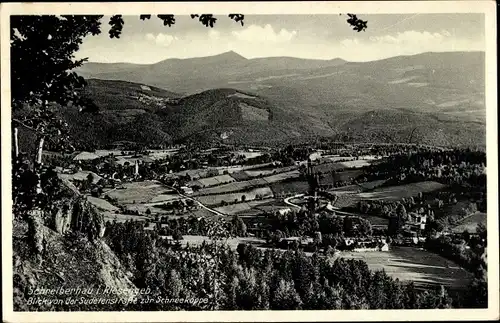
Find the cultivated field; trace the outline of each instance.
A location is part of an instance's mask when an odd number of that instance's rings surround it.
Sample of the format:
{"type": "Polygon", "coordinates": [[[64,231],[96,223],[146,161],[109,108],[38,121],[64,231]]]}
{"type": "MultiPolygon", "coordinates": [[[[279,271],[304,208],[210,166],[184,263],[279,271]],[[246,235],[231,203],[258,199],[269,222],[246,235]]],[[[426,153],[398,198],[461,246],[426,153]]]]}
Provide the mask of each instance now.
{"type": "Polygon", "coordinates": [[[359,160],[372,161],[381,159],[381,157],[370,155],[359,156],[359,158],[355,157],[348,157],[336,155],[323,155],[320,160],[325,161],[339,162],[352,161],[359,160]]]}
{"type": "Polygon", "coordinates": [[[163,193],[169,189],[165,187],[157,181],[144,181],[142,182],[137,182],[123,183],[122,185],[125,189],[115,189],[108,192],[106,194],[115,199],[121,204],[147,203],[157,196],[163,193]]]}
{"type": "Polygon", "coordinates": [[[230,183],[237,181],[234,178],[229,175],[225,174],[227,175],[221,175],[210,177],[205,178],[201,178],[197,180],[189,182],[188,185],[190,186],[197,185],[201,187],[215,186],[218,185],[230,183]]]}
{"type": "Polygon", "coordinates": [[[457,233],[461,233],[465,231],[466,230],[471,233],[477,232],[476,231],[476,229],[479,223],[482,223],[486,225],[487,221],[487,213],[477,212],[462,221],[456,226],[451,229],[452,232],[457,233]]]}
{"type": "Polygon", "coordinates": [[[285,195],[290,194],[294,194],[303,193],[309,190],[309,185],[307,181],[299,180],[294,180],[292,181],[285,181],[273,183],[270,186],[275,196],[285,195]]]}
{"type": "Polygon", "coordinates": [[[360,192],[364,189],[359,185],[355,184],[351,184],[353,185],[349,185],[332,188],[332,189],[328,191],[333,192],[336,194],[349,193],[353,193],[360,192]]]}
{"type": "Polygon", "coordinates": [[[175,155],[178,151],[178,149],[168,149],[164,150],[148,150],[148,154],[149,153],[147,156],[154,160],[161,159],[166,158],[164,157],[175,155]]]}
{"type": "Polygon", "coordinates": [[[87,196],[87,200],[92,204],[98,208],[105,211],[110,211],[112,212],[118,209],[118,208],[107,201],[103,199],[94,197],[92,196],[87,196]]]}
{"type": "Polygon", "coordinates": [[[237,181],[243,181],[251,179],[251,176],[248,175],[246,171],[237,171],[239,172],[235,172],[231,173],[231,177],[235,179],[237,181]]]}
{"type": "Polygon", "coordinates": [[[297,170],[292,170],[294,171],[285,172],[270,176],[262,178],[265,179],[267,183],[272,183],[290,179],[299,177],[300,176],[300,172],[297,170]]]}
{"type": "Polygon", "coordinates": [[[357,184],[361,187],[366,190],[370,190],[380,186],[384,184],[387,180],[383,179],[384,180],[377,180],[363,183],[357,184]]]}
{"type": "Polygon", "coordinates": [[[300,174],[298,170],[295,171],[287,172],[270,176],[259,178],[252,179],[250,180],[220,185],[216,187],[212,187],[199,190],[195,195],[197,196],[202,195],[208,195],[226,193],[244,190],[257,186],[265,185],[291,178],[297,178],[300,174]]]}
{"type": "Polygon", "coordinates": [[[229,202],[234,202],[235,200],[242,201],[242,197],[245,196],[245,200],[249,200],[248,201],[256,199],[256,196],[259,195],[263,198],[269,198],[273,197],[273,193],[269,187],[259,187],[261,188],[256,188],[248,191],[231,193],[227,194],[222,194],[201,196],[197,196],[195,199],[206,205],[216,206],[220,205],[222,201],[229,202]]]}
{"type": "MultiPolygon", "coordinates": [[[[247,159],[254,158],[262,155],[264,153],[257,151],[248,151],[240,150],[235,152],[236,155],[243,156],[247,159]]],[[[264,119],[267,120],[267,117],[264,119]]],[[[263,109],[259,109],[257,110],[261,110],[263,109]]]]}
{"type": "Polygon", "coordinates": [[[263,212],[267,212],[271,213],[281,209],[287,208],[291,207],[285,203],[282,199],[266,199],[265,203],[253,206],[253,208],[237,213],[240,216],[247,216],[247,217],[260,215],[263,212]]]}
{"type": "Polygon", "coordinates": [[[384,270],[389,275],[402,281],[414,281],[417,287],[427,287],[431,286],[442,285],[454,288],[462,288],[466,287],[472,278],[472,274],[461,268],[456,264],[436,254],[419,249],[410,247],[391,247],[390,252],[369,252],[359,253],[349,252],[341,253],[338,257],[358,259],[365,261],[370,269],[375,270],[384,270]]]}
{"type": "Polygon", "coordinates": [[[264,168],[252,170],[247,170],[243,172],[250,177],[264,176],[268,176],[276,174],[281,173],[289,172],[294,170],[298,167],[294,166],[288,166],[290,167],[272,168],[264,168]]]}
{"type": "Polygon", "coordinates": [[[62,179],[64,179],[72,181],[76,180],[79,181],[86,181],[89,174],[92,174],[93,178],[93,184],[97,183],[102,177],[91,171],[83,171],[83,170],[73,174],[58,174],[58,176],[62,179]]]}
{"type": "Polygon", "coordinates": [[[247,202],[234,204],[216,208],[214,209],[222,213],[230,215],[239,214],[253,209],[257,209],[258,212],[258,207],[262,205],[268,204],[270,202],[269,198],[264,200],[255,200],[247,202]]]}
{"type": "Polygon", "coordinates": [[[313,165],[313,172],[328,173],[335,171],[341,170],[347,168],[341,164],[337,162],[333,163],[334,162],[330,162],[328,163],[324,163],[316,165],[313,165]]]}
{"type": "Polygon", "coordinates": [[[371,225],[379,227],[379,228],[383,226],[388,226],[389,222],[390,221],[386,218],[375,216],[369,215],[359,214],[359,217],[369,221],[371,224],[371,225]]]}
{"type": "Polygon", "coordinates": [[[350,170],[346,170],[332,174],[330,170],[329,172],[323,173],[322,177],[320,177],[320,184],[325,185],[332,185],[337,181],[349,181],[356,178],[361,175],[365,173],[363,169],[348,169],[350,170]]]}
{"type": "Polygon", "coordinates": [[[165,202],[169,202],[180,199],[180,197],[179,195],[175,193],[170,193],[172,194],[160,194],[154,197],[150,200],[148,204],[152,203],[165,202]]]}
{"type": "Polygon", "coordinates": [[[247,170],[268,167],[272,166],[272,163],[265,163],[261,164],[242,166],[232,166],[210,167],[202,169],[194,169],[186,170],[171,174],[168,176],[182,176],[189,175],[191,178],[196,179],[208,177],[208,175],[214,173],[218,175],[222,175],[226,172],[230,174],[247,170]]]}
{"type": "Polygon", "coordinates": [[[386,187],[376,188],[374,191],[361,193],[358,194],[359,198],[369,200],[399,200],[403,198],[408,198],[416,195],[420,192],[429,192],[439,190],[444,188],[447,186],[440,183],[432,181],[425,181],[403,185],[386,187]]]}
{"type": "Polygon", "coordinates": [[[349,161],[354,160],[357,158],[355,157],[344,157],[336,155],[333,156],[329,155],[325,155],[320,158],[320,160],[323,162],[334,162],[349,161]]]}
{"type": "Polygon", "coordinates": [[[440,183],[431,181],[426,181],[422,182],[414,183],[403,185],[376,188],[372,191],[368,192],[350,192],[350,187],[354,190],[354,186],[345,187],[332,191],[340,196],[334,206],[341,207],[347,207],[352,206],[358,202],[364,200],[372,200],[395,201],[401,200],[403,198],[408,198],[416,195],[420,192],[427,192],[439,190],[444,188],[447,186],[440,183]]]}
{"type": "Polygon", "coordinates": [[[339,164],[346,168],[359,168],[363,167],[368,166],[371,164],[371,161],[367,160],[359,159],[361,160],[356,160],[341,162],[339,164]]]}

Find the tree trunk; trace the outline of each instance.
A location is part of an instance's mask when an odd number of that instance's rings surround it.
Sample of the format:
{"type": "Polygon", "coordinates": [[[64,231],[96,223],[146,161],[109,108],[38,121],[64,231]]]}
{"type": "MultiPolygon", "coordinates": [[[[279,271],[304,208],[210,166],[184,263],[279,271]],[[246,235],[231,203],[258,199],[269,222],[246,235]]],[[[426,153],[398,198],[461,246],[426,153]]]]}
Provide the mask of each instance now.
{"type": "MultiPolygon", "coordinates": [[[[35,196],[35,207],[28,212],[28,236],[32,243],[34,253],[37,258],[37,260],[41,260],[43,249],[43,211],[40,206],[36,204],[38,198],[39,197],[35,196]]],[[[37,195],[42,193],[41,178],[42,154],[43,151],[44,137],[40,137],[34,168],[34,171],[37,177],[37,181],[36,192],[37,195]]]]}
{"type": "Polygon", "coordinates": [[[35,208],[29,211],[27,220],[28,224],[28,237],[31,241],[34,253],[37,258],[40,259],[42,255],[44,247],[43,246],[44,233],[43,228],[43,211],[39,207],[35,207],[35,208]]]}
{"type": "Polygon", "coordinates": [[[41,180],[40,174],[42,163],[42,157],[44,141],[44,137],[40,137],[39,143],[37,151],[37,156],[35,166],[35,172],[37,176],[38,180],[37,184],[36,193],[38,194],[42,193],[41,180]]]}
{"type": "Polygon", "coordinates": [[[42,156],[44,141],[44,137],[41,137],[39,141],[39,143],[37,153],[37,160],[36,160],[39,166],[40,165],[42,164],[42,156]]]}
{"type": "Polygon", "coordinates": [[[16,126],[14,129],[14,149],[15,147],[14,156],[17,161],[19,154],[18,137],[18,129],[16,126]]]}

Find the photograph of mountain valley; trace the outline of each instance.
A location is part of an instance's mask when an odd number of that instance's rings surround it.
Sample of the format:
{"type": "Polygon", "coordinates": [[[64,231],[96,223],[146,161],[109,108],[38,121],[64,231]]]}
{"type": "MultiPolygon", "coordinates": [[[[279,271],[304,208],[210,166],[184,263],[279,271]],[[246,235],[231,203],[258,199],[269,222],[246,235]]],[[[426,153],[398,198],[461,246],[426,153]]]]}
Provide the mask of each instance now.
{"type": "Polygon", "coordinates": [[[14,312],[325,310],[384,309],[488,309],[485,53],[485,15],[480,13],[368,14],[354,11],[332,14],[220,14],[10,15],[10,79],[12,183],[12,267],[14,312]]]}

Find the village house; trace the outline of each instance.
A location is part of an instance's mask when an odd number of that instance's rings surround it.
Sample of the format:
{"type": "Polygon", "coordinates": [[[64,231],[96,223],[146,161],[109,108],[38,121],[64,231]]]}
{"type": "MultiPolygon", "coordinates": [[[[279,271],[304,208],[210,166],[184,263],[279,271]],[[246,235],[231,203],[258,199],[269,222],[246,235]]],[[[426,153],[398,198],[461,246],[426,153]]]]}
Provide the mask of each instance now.
{"type": "Polygon", "coordinates": [[[289,208],[281,208],[283,209],[279,209],[277,212],[281,215],[282,215],[282,216],[287,214],[291,212],[291,209],[289,208]]]}
{"type": "Polygon", "coordinates": [[[425,228],[427,221],[427,215],[424,214],[410,213],[407,215],[409,216],[409,220],[407,221],[407,225],[410,229],[419,230],[425,230],[425,228]]]}
{"type": "Polygon", "coordinates": [[[184,194],[189,195],[194,193],[193,189],[191,187],[185,186],[181,186],[180,189],[183,193],[184,194]]]}
{"type": "Polygon", "coordinates": [[[283,238],[279,240],[279,242],[281,245],[289,247],[289,246],[293,246],[293,244],[298,243],[298,245],[302,247],[307,246],[313,243],[314,242],[313,238],[309,237],[289,237],[287,238],[283,238]]]}

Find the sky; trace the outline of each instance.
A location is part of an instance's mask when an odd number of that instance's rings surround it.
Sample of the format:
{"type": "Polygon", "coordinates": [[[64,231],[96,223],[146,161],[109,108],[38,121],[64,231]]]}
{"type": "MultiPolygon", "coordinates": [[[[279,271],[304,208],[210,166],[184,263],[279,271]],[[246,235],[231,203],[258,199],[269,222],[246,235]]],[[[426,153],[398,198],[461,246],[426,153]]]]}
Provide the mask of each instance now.
{"type": "Polygon", "coordinates": [[[124,16],[124,28],[120,39],[110,39],[108,35],[109,25],[109,16],[103,17],[102,32],[99,36],[87,36],[76,55],[77,59],[87,57],[92,62],[127,62],[143,64],[153,63],[170,58],[184,58],[210,56],[229,51],[234,51],[247,58],[282,56],[316,59],[327,59],[340,58],[350,61],[369,61],[401,55],[411,55],[424,52],[463,51],[485,51],[485,35],[484,15],[471,13],[457,14],[445,14],[379,14],[375,15],[359,14],[358,17],[368,21],[368,29],[364,32],[353,31],[346,21],[347,16],[335,14],[321,15],[245,15],[244,27],[223,15],[219,16],[214,28],[208,28],[187,16],[176,16],[176,23],[171,27],[163,26],[163,22],[154,16],[149,20],[141,21],[138,16],[124,16]]]}

